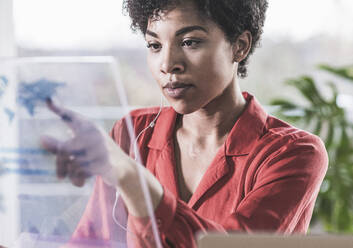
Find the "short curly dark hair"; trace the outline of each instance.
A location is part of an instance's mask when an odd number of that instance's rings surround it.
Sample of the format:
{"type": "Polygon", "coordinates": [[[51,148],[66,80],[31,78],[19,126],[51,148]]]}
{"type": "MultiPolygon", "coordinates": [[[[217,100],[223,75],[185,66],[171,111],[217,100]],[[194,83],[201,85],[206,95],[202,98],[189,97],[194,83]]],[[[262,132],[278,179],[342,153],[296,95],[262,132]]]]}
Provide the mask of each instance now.
{"type": "Polygon", "coordinates": [[[143,35],[145,35],[147,28],[149,18],[154,17],[163,11],[167,11],[181,4],[186,1],[193,1],[199,10],[201,14],[215,22],[223,31],[230,42],[234,42],[238,36],[246,30],[250,32],[252,36],[252,42],[250,51],[246,58],[239,63],[237,75],[242,78],[247,77],[247,66],[249,57],[254,51],[256,47],[258,47],[263,30],[265,18],[265,13],[268,6],[267,0],[124,0],[123,5],[123,9],[125,13],[128,13],[132,20],[131,27],[133,31],[141,31],[143,35]]]}

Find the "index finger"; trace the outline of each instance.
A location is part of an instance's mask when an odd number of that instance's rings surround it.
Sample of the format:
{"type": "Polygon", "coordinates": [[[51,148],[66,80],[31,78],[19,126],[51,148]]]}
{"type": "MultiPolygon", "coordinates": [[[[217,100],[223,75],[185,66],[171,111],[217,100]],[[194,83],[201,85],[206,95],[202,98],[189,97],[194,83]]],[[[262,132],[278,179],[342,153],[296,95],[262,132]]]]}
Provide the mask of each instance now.
{"type": "Polygon", "coordinates": [[[59,105],[54,104],[51,98],[47,98],[46,101],[48,107],[51,111],[59,116],[72,130],[76,133],[80,130],[84,123],[88,121],[86,120],[85,120],[77,113],[68,109],[61,107],[57,106],[59,105]]]}

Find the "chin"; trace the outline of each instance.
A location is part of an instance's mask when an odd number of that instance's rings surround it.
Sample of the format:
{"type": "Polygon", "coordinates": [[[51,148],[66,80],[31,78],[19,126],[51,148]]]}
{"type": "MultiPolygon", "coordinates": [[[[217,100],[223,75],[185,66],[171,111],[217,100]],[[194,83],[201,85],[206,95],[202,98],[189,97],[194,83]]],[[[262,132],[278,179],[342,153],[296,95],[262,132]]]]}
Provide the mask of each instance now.
{"type": "Polygon", "coordinates": [[[192,104],[187,104],[184,102],[173,102],[169,101],[171,107],[179,114],[183,115],[190,114],[201,108],[194,106],[190,105],[192,104]]]}

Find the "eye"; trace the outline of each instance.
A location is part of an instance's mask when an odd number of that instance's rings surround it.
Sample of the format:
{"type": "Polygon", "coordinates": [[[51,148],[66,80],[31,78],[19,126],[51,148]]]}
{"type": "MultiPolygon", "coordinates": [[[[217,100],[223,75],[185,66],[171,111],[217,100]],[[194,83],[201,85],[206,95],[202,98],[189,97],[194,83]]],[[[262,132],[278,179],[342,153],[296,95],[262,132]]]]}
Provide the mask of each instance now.
{"type": "Polygon", "coordinates": [[[158,52],[156,51],[160,50],[161,46],[159,43],[148,43],[147,46],[147,48],[151,50],[153,52],[158,52]]]}
{"type": "Polygon", "coordinates": [[[195,48],[202,42],[199,40],[191,39],[187,39],[183,41],[182,44],[183,47],[194,48],[195,48]]]}

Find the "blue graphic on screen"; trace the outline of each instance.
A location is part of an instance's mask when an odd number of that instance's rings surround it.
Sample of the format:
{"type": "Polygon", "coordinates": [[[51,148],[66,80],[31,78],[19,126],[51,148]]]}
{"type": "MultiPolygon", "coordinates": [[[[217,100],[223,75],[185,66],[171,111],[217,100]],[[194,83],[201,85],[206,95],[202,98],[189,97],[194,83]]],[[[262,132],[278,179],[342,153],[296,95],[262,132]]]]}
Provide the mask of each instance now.
{"type": "MultiPolygon", "coordinates": [[[[8,85],[8,80],[5,76],[1,76],[0,74],[0,101],[4,94],[8,85]]],[[[9,123],[11,123],[15,115],[15,113],[10,109],[6,107],[3,109],[4,113],[8,116],[9,123]]]]}
{"type": "Polygon", "coordinates": [[[8,79],[4,76],[1,76],[0,74],[0,98],[1,98],[5,91],[7,87],[8,83],[8,79]]]}
{"type": "Polygon", "coordinates": [[[13,121],[15,114],[15,112],[14,112],[10,109],[6,107],[4,109],[5,114],[8,116],[9,123],[11,123],[13,121]]]}
{"type": "MultiPolygon", "coordinates": [[[[48,155],[48,152],[37,148],[4,148],[0,148],[0,175],[11,173],[22,175],[51,175],[52,172],[45,170],[30,168],[27,166],[34,162],[27,158],[37,155],[48,155]],[[4,154],[8,155],[11,154],[20,154],[20,157],[3,157],[4,154]],[[19,166],[14,167],[5,166],[11,164],[15,164],[19,166]]],[[[34,117],[36,113],[36,107],[41,104],[45,103],[47,98],[53,98],[57,93],[57,88],[66,86],[65,83],[53,81],[43,78],[32,82],[21,82],[18,86],[18,90],[17,103],[26,110],[31,117],[34,117]]],[[[2,98],[9,84],[9,80],[4,76],[0,76],[0,99],[2,98]]],[[[8,118],[9,123],[11,124],[16,114],[13,110],[6,106],[1,107],[8,118]]]]}
{"type": "Polygon", "coordinates": [[[65,86],[65,83],[61,83],[48,80],[43,78],[31,83],[21,82],[19,85],[18,96],[17,100],[21,106],[25,108],[31,116],[35,116],[35,108],[40,102],[44,102],[48,98],[52,98],[56,93],[57,88],[65,86]]]}

